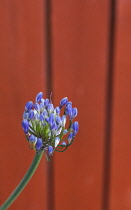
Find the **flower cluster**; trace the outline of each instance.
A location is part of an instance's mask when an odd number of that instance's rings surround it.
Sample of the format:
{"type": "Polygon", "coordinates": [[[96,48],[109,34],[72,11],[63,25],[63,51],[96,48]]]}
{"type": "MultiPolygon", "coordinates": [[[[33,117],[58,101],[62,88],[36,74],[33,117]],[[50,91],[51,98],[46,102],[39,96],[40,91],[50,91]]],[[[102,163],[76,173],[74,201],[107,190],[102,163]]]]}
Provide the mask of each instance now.
{"type": "Polygon", "coordinates": [[[51,156],[52,155],[54,151],[58,151],[62,152],[66,150],[73,142],[74,138],[76,135],[78,131],[79,127],[79,125],[77,121],[73,122],[74,118],[77,116],[78,112],[77,108],[72,108],[72,102],[68,101],[68,98],[66,97],[61,100],[59,105],[58,107],[54,107],[52,103],[51,98],[50,96],[50,99],[43,99],[43,93],[41,92],[37,94],[36,99],[34,104],[32,101],[27,102],[25,106],[25,110],[23,116],[22,127],[26,136],[26,137],[29,142],[30,147],[38,152],[44,150],[44,154],[45,153],[47,158],[51,156]],[[62,112],[62,108],[64,108],[63,114],[60,112],[62,112]],[[68,127],[66,126],[67,122],[68,120],[68,127]]]}

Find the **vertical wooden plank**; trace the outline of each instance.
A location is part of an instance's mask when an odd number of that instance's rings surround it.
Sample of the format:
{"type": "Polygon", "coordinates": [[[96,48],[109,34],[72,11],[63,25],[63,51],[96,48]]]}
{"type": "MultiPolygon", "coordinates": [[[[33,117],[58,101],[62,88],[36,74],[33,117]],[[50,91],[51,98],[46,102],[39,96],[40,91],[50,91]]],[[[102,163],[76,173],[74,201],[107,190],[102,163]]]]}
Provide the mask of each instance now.
{"type": "Polygon", "coordinates": [[[95,1],[68,1],[57,1],[53,0],[52,3],[52,39],[53,50],[52,54],[53,58],[53,92],[56,105],[60,102],[58,101],[65,96],[68,96],[69,100],[73,101],[73,105],[78,107],[79,111],[79,116],[77,119],[80,124],[80,130],[78,136],[76,137],[74,145],[69,148],[65,153],[59,153],[55,154],[55,175],[54,179],[55,189],[55,209],[62,210],[82,209],[101,210],[102,208],[103,173],[104,142],[105,132],[106,89],[108,62],[108,51],[109,29],[109,1],[101,0],[99,2],[95,1]]]}
{"type": "Polygon", "coordinates": [[[130,133],[131,127],[131,99],[130,95],[131,91],[131,61],[130,57],[131,53],[131,29],[130,25],[131,21],[131,2],[127,0],[118,0],[116,6],[116,24],[115,47],[115,52],[114,75],[114,91],[113,96],[114,94],[113,110],[112,133],[112,151],[111,164],[110,199],[110,210],[131,210],[131,167],[130,169],[131,161],[131,131],[130,133]]]}
{"type": "MultiPolygon", "coordinates": [[[[27,170],[34,156],[35,152],[28,149],[28,144],[26,140],[21,127],[21,123],[24,105],[29,100],[34,100],[36,95],[40,91],[46,91],[45,82],[45,64],[44,39],[44,21],[43,12],[44,6],[42,0],[35,1],[27,0],[20,1],[14,0],[10,1],[6,0],[0,2],[0,20],[1,24],[0,31],[0,74],[1,78],[0,83],[0,92],[1,98],[0,102],[1,112],[0,122],[1,130],[0,134],[1,144],[1,150],[0,157],[1,161],[0,172],[0,202],[3,203],[4,201],[17,185],[27,170]]],[[[41,210],[46,208],[46,164],[44,158],[39,166],[39,167],[31,181],[19,197],[9,209],[11,210],[26,209],[30,210],[37,209],[41,210]]]]}

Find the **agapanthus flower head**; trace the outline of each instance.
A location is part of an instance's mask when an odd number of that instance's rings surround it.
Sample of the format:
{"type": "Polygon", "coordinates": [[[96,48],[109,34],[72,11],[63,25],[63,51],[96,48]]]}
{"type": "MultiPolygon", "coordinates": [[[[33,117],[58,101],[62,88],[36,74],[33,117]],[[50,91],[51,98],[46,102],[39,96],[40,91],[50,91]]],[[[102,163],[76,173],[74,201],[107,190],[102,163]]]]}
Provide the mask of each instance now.
{"type": "Polygon", "coordinates": [[[43,99],[43,93],[42,92],[38,93],[35,99],[35,102],[30,101],[26,103],[24,112],[23,116],[22,127],[26,136],[26,137],[29,142],[30,148],[35,150],[37,152],[44,151],[44,152],[48,160],[52,154],[56,151],[62,152],[64,151],[72,144],[77,133],[79,128],[79,125],[77,121],[73,122],[74,118],[77,116],[78,112],[77,108],[73,108],[72,106],[72,102],[68,102],[68,98],[64,97],[60,102],[59,106],[55,107],[52,103],[51,99],[43,99]]]}

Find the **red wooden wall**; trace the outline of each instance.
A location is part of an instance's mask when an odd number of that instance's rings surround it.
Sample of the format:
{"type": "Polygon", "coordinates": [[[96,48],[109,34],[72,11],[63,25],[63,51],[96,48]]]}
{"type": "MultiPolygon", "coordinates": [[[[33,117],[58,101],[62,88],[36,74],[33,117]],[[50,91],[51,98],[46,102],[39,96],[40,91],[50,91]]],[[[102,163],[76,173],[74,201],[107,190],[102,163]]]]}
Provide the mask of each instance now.
{"type": "Polygon", "coordinates": [[[131,146],[130,122],[131,116],[131,100],[130,98],[131,86],[130,80],[131,76],[131,61],[130,57],[131,47],[131,29],[130,25],[131,19],[131,2],[128,0],[101,0],[97,1],[85,0],[81,1],[77,0],[39,0],[35,1],[27,0],[5,0],[0,2],[0,79],[1,111],[0,124],[1,128],[0,177],[0,203],[2,204],[18,183],[28,168],[34,156],[34,151],[28,149],[28,146],[21,127],[21,122],[24,104],[29,100],[33,100],[39,91],[43,91],[47,97],[52,90],[55,106],[59,103],[60,99],[67,96],[79,110],[78,120],[80,125],[80,129],[73,145],[64,153],[55,153],[50,163],[46,163],[45,158],[41,161],[38,169],[28,185],[9,209],[14,210],[22,209],[29,210],[87,210],[127,210],[131,209],[131,154],[130,150],[131,146]]]}

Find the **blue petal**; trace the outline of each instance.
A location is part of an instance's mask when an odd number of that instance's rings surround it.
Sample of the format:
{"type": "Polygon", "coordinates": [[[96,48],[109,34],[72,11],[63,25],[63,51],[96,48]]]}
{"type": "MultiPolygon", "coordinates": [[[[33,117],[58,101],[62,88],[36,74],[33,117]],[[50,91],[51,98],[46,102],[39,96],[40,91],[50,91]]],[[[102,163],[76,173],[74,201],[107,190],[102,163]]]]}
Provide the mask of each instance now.
{"type": "Polygon", "coordinates": [[[78,115],[78,111],[77,108],[73,108],[72,110],[73,118],[77,116],[78,115]]]}
{"type": "Polygon", "coordinates": [[[76,121],[72,124],[72,128],[75,134],[78,132],[79,126],[79,125],[77,121],[76,121]]]}
{"type": "Polygon", "coordinates": [[[60,116],[57,116],[56,119],[56,121],[58,125],[62,125],[62,121],[60,116]]]}
{"type": "Polygon", "coordinates": [[[31,101],[27,102],[25,106],[25,109],[28,113],[33,107],[33,103],[34,102],[31,101]]]}
{"type": "Polygon", "coordinates": [[[24,111],[23,115],[23,119],[28,119],[28,113],[24,111]]]}
{"type": "Polygon", "coordinates": [[[37,141],[35,146],[37,151],[41,149],[42,145],[42,139],[41,138],[37,138],[37,141]]]}
{"type": "Polygon", "coordinates": [[[57,107],[54,109],[56,110],[56,114],[59,115],[60,113],[60,109],[61,108],[57,107]]]}
{"type": "Polygon", "coordinates": [[[64,146],[66,146],[66,142],[63,141],[62,144],[64,146]]]}
{"type": "Polygon", "coordinates": [[[69,103],[66,107],[65,111],[66,115],[69,115],[69,118],[72,119],[72,105],[70,104],[69,103]]]}
{"type": "Polygon", "coordinates": [[[25,118],[22,122],[22,127],[26,135],[28,132],[29,128],[29,124],[27,120],[25,118]]]}
{"type": "Polygon", "coordinates": [[[54,114],[52,112],[49,117],[49,123],[53,123],[54,121],[54,114]]]}
{"type": "Polygon", "coordinates": [[[39,108],[40,106],[40,112],[42,113],[44,111],[45,107],[43,103],[40,103],[39,108]]]}
{"type": "Polygon", "coordinates": [[[28,119],[31,120],[34,116],[34,111],[32,110],[29,111],[28,119]]]}
{"type": "Polygon", "coordinates": [[[42,96],[43,98],[43,93],[41,92],[39,92],[36,97],[36,102],[41,102],[42,96]]]}
{"type": "Polygon", "coordinates": [[[65,127],[66,121],[66,116],[64,114],[61,119],[62,119],[62,127],[65,127]]]}
{"type": "Polygon", "coordinates": [[[29,140],[30,141],[36,143],[37,141],[37,137],[33,136],[35,135],[30,135],[29,140]]]}
{"type": "Polygon", "coordinates": [[[66,103],[66,107],[70,104],[72,107],[72,103],[73,102],[69,101],[66,103]]]}
{"type": "Polygon", "coordinates": [[[74,136],[73,132],[71,132],[68,136],[68,142],[70,145],[70,143],[74,136]]]}
{"type": "Polygon", "coordinates": [[[68,102],[68,98],[66,97],[64,98],[60,101],[60,105],[59,108],[63,108],[61,107],[66,104],[68,102]]]}
{"type": "Polygon", "coordinates": [[[40,121],[44,121],[44,117],[41,113],[39,117],[40,121]]]}
{"type": "Polygon", "coordinates": [[[53,104],[48,104],[47,109],[48,112],[53,112],[54,111],[54,107],[53,104]]]}
{"type": "Polygon", "coordinates": [[[45,99],[44,104],[46,106],[48,106],[49,102],[49,99],[45,99]]]}
{"type": "Polygon", "coordinates": [[[40,109],[40,105],[37,103],[34,104],[34,109],[37,111],[41,110],[40,109]]]}
{"type": "Polygon", "coordinates": [[[45,109],[42,114],[43,114],[44,117],[47,117],[48,115],[47,110],[45,109]]]}
{"type": "Polygon", "coordinates": [[[52,146],[48,146],[48,151],[49,155],[52,155],[53,151],[53,147],[52,146]]]}

